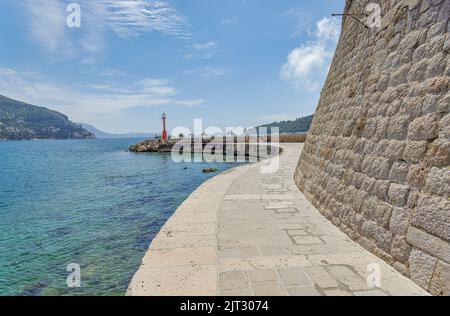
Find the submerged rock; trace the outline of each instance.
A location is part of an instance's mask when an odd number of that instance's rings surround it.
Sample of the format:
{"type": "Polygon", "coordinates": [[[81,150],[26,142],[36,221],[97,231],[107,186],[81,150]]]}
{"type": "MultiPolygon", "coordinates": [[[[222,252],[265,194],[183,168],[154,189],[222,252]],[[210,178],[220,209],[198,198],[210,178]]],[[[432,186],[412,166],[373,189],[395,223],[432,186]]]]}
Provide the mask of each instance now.
{"type": "Polygon", "coordinates": [[[216,168],[205,168],[204,170],[203,168],[203,173],[214,173],[218,172],[218,169],[216,168]]]}

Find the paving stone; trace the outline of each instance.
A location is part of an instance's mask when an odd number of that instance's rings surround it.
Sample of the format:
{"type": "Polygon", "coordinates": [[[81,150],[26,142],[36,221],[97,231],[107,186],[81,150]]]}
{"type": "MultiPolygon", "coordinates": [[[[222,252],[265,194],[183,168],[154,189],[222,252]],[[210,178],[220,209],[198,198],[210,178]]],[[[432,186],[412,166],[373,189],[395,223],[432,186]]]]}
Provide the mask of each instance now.
{"type": "Polygon", "coordinates": [[[310,297],[317,296],[321,296],[321,294],[313,287],[293,287],[287,289],[290,295],[293,296],[310,297]]]}
{"type": "Polygon", "coordinates": [[[324,244],[324,243],[319,237],[313,236],[295,236],[293,238],[296,244],[301,245],[313,245],[324,244]]]}
{"type": "Polygon", "coordinates": [[[345,285],[352,291],[364,290],[368,288],[367,282],[360,276],[349,268],[345,266],[329,266],[328,269],[333,277],[338,280],[345,285]]]}
{"type": "Polygon", "coordinates": [[[289,230],[287,231],[288,235],[293,236],[307,236],[311,235],[305,230],[300,229],[296,230],[289,230]]]}
{"type": "Polygon", "coordinates": [[[281,200],[283,204],[284,203],[288,203],[292,202],[293,198],[294,200],[293,195],[289,194],[262,194],[261,197],[262,200],[281,200]]]}
{"type": "Polygon", "coordinates": [[[302,286],[314,286],[313,282],[311,281],[305,273],[302,268],[298,267],[292,267],[290,268],[278,269],[282,282],[284,283],[285,287],[302,286]]]}
{"type": "Polygon", "coordinates": [[[172,249],[154,250],[146,254],[143,259],[143,264],[148,265],[153,267],[164,266],[172,266],[195,265],[213,265],[216,261],[217,252],[213,247],[199,247],[197,248],[182,248],[172,249]]]}
{"type": "Polygon", "coordinates": [[[282,296],[286,295],[286,294],[277,282],[258,282],[252,284],[253,291],[255,296],[270,296],[268,297],[277,296],[282,296]]]}
{"type": "Polygon", "coordinates": [[[267,189],[281,189],[283,186],[280,184],[264,184],[263,187],[267,189]]]}
{"type": "Polygon", "coordinates": [[[287,247],[279,246],[260,246],[259,249],[263,257],[264,256],[272,256],[285,255],[289,254],[289,251],[285,248],[287,247]]]}
{"type": "Polygon", "coordinates": [[[273,270],[266,269],[262,269],[260,270],[255,270],[249,271],[249,273],[250,277],[253,282],[259,282],[276,281],[277,279],[277,275],[275,271],[273,270]]]}
{"type": "Polygon", "coordinates": [[[252,296],[252,292],[251,289],[246,289],[244,290],[237,290],[225,291],[221,291],[220,295],[222,296],[237,297],[243,297],[252,296]]]}
{"type": "Polygon", "coordinates": [[[248,258],[255,257],[260,255],[258,250],[254,247],[242,248],[234,247],[236,248],[231,248],[221,249],[219,253],[220,258],[221,257],[228,258],[248,258]]]}
{"type": "Polygon", "coordinates": [[[309,267],[305,267],[304,269],[307,274],[312,280],[316,285],[323,289],[328,288],[333,288],[338,287],[338,282],[328,273],[324,267],[318,266],[313,266],[309,267]]]}
{"type": "Polygon", "coordinates": [[[265,207],[265,209],[274,210],[290,208],[292,208],[293,202],[282,202],[284,203],[279,203],[267,204],[265,207]]]}
{"type": "Polygon", "coordinates": [[[220,273],[219,278],[219,282],[220,290],[223,291],[231,291],[248,289],[249,288],[249,284],[248,279],[246,272],[238,271],[232,271],[228,272],[220,273]]]}
{"type": "Polygon", "coordinates": [[[357,291],[353,293],[356,296],[388,296],[387,294],[382,291],[378,289],[372,289],[374,290],[362,291],[357,291]]]}
{"type": "Polygon", "coordinates": [[[325,290],[324,292],[326,296],[330,296],[334,297],[341,296],[352,296],[352,293],[344,291],[345,290],[335,289],[333,290],[325,290]]]}
{"type": "Polygon", "coordinates": [[[276,212],[281,214],[286,213],[297,213],[298,211],[297,209],[293,208],[279,208],[275,210],[276,212]]]}
{"type": "Polygon", "coordinates": [[[175,296],[179,295],[184,296],[210,296],[218,294],[217,283],[217,267],[213,266],[174,266],[154,267],[143,265],[137,272],[128,288],[127,295],[134,296],[175,296]]]}

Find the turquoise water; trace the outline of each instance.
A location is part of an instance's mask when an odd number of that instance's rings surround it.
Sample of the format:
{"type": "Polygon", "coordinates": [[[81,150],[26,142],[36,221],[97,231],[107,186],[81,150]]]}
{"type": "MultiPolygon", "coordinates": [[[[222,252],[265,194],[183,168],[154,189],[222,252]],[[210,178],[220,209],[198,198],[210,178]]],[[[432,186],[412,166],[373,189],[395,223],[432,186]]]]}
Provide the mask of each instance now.
{"type": "Polygon", "coordinates": [[[215,174],[203,174],[202,169],[206,167],[215,167],[221,171],[236,166],[232,164],[174,163],[169,155],[155,154],[136,154],[127,152],[127,148],[139,140],[71,140],[67,141],[0,142],[0,295],[123,295],[144,254],[155,235],[180,204],[202,183],[215,174]],[[69,273],[65,270],[70,263],[78,263],[81,267],[82,288],[69,289],[65,283],[69,273]]]}

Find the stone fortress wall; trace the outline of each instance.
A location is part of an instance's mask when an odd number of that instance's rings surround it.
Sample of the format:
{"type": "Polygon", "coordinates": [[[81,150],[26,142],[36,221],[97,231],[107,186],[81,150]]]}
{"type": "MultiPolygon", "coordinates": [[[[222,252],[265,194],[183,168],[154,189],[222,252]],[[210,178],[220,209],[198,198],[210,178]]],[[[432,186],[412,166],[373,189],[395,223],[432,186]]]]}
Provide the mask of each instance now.
{"type": "Polygon", "coordinates": [[[295,176],[297,185],[318,209],[339,228],[364,247],[385,260],[425,289],[436,295],[450,295],[450,95],[449,91],[450,77],[450,0],[347,0],[345,13],[363,13],[368,2],[381,4],[383,18],[381,28],[368,29],[349,17],[343,19],[342,33],[336,52],[295,176]]]}

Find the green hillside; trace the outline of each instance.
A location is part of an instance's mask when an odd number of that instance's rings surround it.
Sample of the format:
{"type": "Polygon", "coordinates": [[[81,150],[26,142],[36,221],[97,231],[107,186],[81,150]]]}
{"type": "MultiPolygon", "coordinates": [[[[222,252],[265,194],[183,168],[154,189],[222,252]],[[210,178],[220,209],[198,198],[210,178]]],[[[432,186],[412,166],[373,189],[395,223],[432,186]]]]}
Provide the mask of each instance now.
{"type": "Polygon", "coordinates": [[[279,127],[280,129],[280,133],[305,133],[309,131],[314,116],[313,115],[305,117],[299,118],[293,121],[284,121],[267,124],[266,124],[259,127],[265,127],[269,128],[274,127],[279,127]]]}
{"type": "Polygon", "coordinates": [[[8,98],[0,95],[0,140],[20,140],[43,139],[91,139],[96,137],[92,134],[81,127],[81,126],[69,121],[68,117],[58,112],[42,107],[31,105],[8,98]]]}

